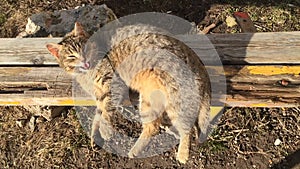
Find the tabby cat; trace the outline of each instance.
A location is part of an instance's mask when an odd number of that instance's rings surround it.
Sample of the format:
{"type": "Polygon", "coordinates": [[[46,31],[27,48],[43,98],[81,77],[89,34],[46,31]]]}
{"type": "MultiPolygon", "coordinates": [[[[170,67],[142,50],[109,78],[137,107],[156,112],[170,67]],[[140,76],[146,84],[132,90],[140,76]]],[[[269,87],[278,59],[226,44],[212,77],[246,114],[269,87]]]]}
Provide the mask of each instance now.
{"type": "MultiPolygon", "coordinates": [[[[75,27],[73,31],[66,35],[60,43],[56,44],[52,43],[46,45],[49,51],[57,60],[60,66],[66,71],[71,74],[76,75],[78,81],[82,87],[95,97],[98,110],[93,121],[91,135],[91,143],[93,144],[96,135],[99,131],[102,138],[106,139],[110,138],[113,133],[112,129],[109,125],[112,117],[110,112],[115,110],[112,101],[112,87],[113,75],[117,72],[120,78],[125,82],[127,86],[140,93],[139,113],[141,117],[143,129],[138,139],[127,155],[132,158],[139,155],[144,149],[150,141],[151,137],[157,134],[160,126],[168,126],[170,131],[180,138],[177,156],[178,161],[185,164],[188,159],[190,142],[191,130],[192,126],[197,128],[197,134],[205,133],[209,124],[209,119],[211,92],[209,78],[204,66],[196,54],[182,42],[168,35],[168,32],[149,25],[131,25],[118,28],[114,33],[110,41],[111,50],[106,55],[99,63],[94,63],[95,52],[85,53],[83,49],[90,37],[79,23],[75,23],[75,27]],[[184,93],[180,92],[182,83],[196,90],[184,93]],[[195,76],[191,78],[186,76],[185,68],[191,70],[195,76]],[[181,106],[183,101],[190,106],[183,108],[181,106]],[[173,74],[166,71],[172,69],[173,74]],[[192,110],[196,108],[196,113],[192,110]]],[[[93,43],[91,48],[98,48],[93,43]]]]}

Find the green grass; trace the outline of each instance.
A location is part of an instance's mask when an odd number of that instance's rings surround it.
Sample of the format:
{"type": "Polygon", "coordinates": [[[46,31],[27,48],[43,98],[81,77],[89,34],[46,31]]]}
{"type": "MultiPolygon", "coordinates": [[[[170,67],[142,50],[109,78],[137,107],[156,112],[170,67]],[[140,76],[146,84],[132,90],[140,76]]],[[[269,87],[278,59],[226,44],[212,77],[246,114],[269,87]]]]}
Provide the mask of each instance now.
{"type": "Polygon", "coordinates": [[[228,149],[228,147],[223,143],[225,142],[221,141],[210,140],[206,142],[205,142],[203,146],[200,147],[200,152],[204,150],[204,149],[210,152],[218,152],[223,151],[228,149]]]}
{"type": "Polygon", "coordinates": [[[0,14],[0,25],[3,25],[6,21],[7,20],[6,15],[5,15],[1,13],[0,14]]]}

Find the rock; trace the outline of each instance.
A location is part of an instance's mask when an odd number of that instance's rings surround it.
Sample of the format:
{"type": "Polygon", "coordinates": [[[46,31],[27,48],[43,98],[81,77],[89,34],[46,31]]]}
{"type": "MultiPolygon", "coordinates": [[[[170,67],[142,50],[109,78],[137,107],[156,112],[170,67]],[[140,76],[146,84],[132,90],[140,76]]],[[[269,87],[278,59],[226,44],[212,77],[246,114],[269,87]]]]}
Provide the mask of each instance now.
{"type": "Polygon", "coordinates": [[[34,116],[32,116],[29,121],[28,125],[31,132],[34,132],[36,125],[36,117],[34,116]]]}
{"type": "Polygon", "coordinates": [[[36,122],[37,124],[45,122],[46,119],[44,117],[40,116],[36,118],[36,122]]]}
{"type": "Polygon", "coordinates": [[[274,143],[275,147],[276,146],[280,145],[282,141],[280,139],[276,139],[274,143]]]}
{"type": "Polygon", "coordinates": [[[35,116],[39,116],[44,117],[47,121],[51,121],[52,119],[61,115],[61,113],[68,107],[60,106],[24,106],[24,108],[30,112],[35,116]]]}
{"type": "Polygon", "coordinates": [[[71,31],[72,31],[75,22],[79,22],[85,27],[86,31],[91,34],[96,31],[102,26],[107,23],[113,20],[117,19],[116,16],[111,9],[110,9],[104,4],[102,5],[92,6],[90,5],[78,7],[76,9],[68,10],[63,10],[55,11],[51,13],[47,12],[35,14],[28,18],[28,22],[26,26],[25,32],[20,33],[18,37],[45,37],[49,36],[60,37],[71,31]]]}
{"type": "Polygon", "coordinates": [[[18,119],[16,122],[16,123],[20,128],[24,128],[26,124],[27,119],[18,119]]]}

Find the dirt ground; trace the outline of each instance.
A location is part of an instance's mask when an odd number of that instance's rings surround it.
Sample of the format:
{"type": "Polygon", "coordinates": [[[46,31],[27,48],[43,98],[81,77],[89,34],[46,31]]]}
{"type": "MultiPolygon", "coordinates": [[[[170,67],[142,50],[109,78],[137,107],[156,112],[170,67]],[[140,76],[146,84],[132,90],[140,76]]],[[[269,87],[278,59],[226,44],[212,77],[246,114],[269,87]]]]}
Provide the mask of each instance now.
{"type": "MultiPolygon", "coordinates": [[[[189,161],[184,165],[179,164],[175,159],[175,147],[161,155],[142,159],[130,159],[113,154],[101,149],[93,150],[90,146],[89,138],[83,130],[73,108],[51,121],[39,119],[34,131],[30,130],[28,123],[23,127],[19,127],[16,122],[22,120],[27,121],[33,114],[22,107],[2,106],[0,110],[0,168],[212,168],[216,169],[233,168],[253,168],[257,169],[272,168],[277,169],[300,168],[300,108],[227,108],[216,129],[205,143],[197,145],[193,139],[192,143],[189,161]],[[282,142],[278,145],[273,145],[278,140],[282,142]]],[[[228,27],[225,20],[235,11],[243,11],[248,12],[255,25],[258,32],[291,31],[300,31],[300,0],[266,0],[260,3],[253,0],[246,1],[230,0],[175,1],[169,0],[162,1],[158,0],[130,0],[126,1],[112,0],[97,1],[93,0],[72,0],[68,1],[54,0],[1,0],[0,5],[0,37],[15,37],[26,28],[27,17],[34,13],[64,9],[70,9],[83,4],[107,4],[119,17],[139,12],[151,11],[166,12],[179,16],[197,24],[200,30],[214,22],[218,26],[209,33],[237,33],[241,31],[238,26],[228,27]]]]}

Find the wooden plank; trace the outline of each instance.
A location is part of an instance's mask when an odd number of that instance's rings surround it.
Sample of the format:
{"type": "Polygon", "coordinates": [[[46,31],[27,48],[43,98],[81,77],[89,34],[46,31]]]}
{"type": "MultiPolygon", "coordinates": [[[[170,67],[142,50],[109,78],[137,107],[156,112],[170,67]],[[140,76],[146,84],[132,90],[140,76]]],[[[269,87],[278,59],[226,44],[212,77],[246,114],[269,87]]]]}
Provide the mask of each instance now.
{"type": "MultiPolygon", "coordinates": [[[[217,92],[220,86],[219,76],[223,69],[225,70],[227,89],[227,93],[219,93],[226,96],[226,104],[232,106],[250,106],[263,107],[300,106],[300,32],[277,32],[275,33],[235,34],[218,34],[208,35],[208,38],[212,41],[221,57],[223,63],[228,65],[221,67],[209,66],[208,69],[213,75],[211,80],[217,92]]],[[[45,47],[46,43],[60,41],[60,38],[42,38],[37,39],[0,39],[0,105],[72,105],[76,104],[83,105],[94,105],[94,101],[86,97],[80,92],[76,101],[72,96],[72,78],[65,73],[58,67],[54,58],[49,55],[45,47]],[[49,67],[41,67],[46,65],[53,65],[49,67]]],[[[213,46],[205,42],[201,43],[190,38],[187,38],[187,44],[193,47],[204,56],[208,63],[214,50],[213,46]]]]}
{"type": "Polygon", "coordinates": [[[68,96],[72,95],[71,81],[71,77],[65,73],[64,73],[62,69],[58,67],[46,67],[42,68],[36,67],[0,67],[0,96],[3,100],[7,99],[30,98],[50,98],[48,97],[56,98],[68,96]]]}
{"type": "MultiPolygon", "coordinates": [[[[248,33],[234,34],[212,34],[207,36],[215,47],[224,64],[300,64],[300,31],[295,32],[282,32],[260,33],[256,33],[252,34],[248,33]]],[[[24,39],[0,39],[0,66],[11,65],[57,65],[55,59],[50,55],[45,47],[46,44],[52,42],[57,42],[61,40],[60,38],[26,38],[24,39]]],[[[203,43],[191,40],[191,38],[187,38],[187,44],[193,46],[201,55],[206,57],[208,63],[212,53],[214,53],[214,48],[205,41],[203,43]]]]}
{"type": "Polygon", "coordinates": [[[46,44],[50,42],[56,43],[60,41],[62,39],[60,38],[0,38],[0,65],[57,65],[57,63],[54,57],[50,55],[46,48],[46,44]]]}
{"type": "Polygon", "coordinates": [[[296,32],[283,32],[261,33],[256,33],[252,34],[248,33],[242,34],[215,34],[211,36],[208,36],[209,38],[215,46],[224,64],[282,64],[300,64],[300,31],[296,32]]]}
{"type": "MultiPolygon", "coordinates": [[[[300,106],[300,66],[247,66],[225,66],[224,68],[226,76],[227,90],[226,97],[226,104],[232,106],[270,106],[274,107],[287,106],[300,106]],[[281,80],[285,80],[284,84],[280,83],[281,80]]],[[[80,92],[76,93],[78,98],[76,101],[72,96],[72,78],[64,72],[61,68],[57,67],[0,67],[0,105],[72,105],[76,104],[85,105],[92,105],[94,104],[93,100],[83,93],[80,92]]],[[[216,86],[216,91],[218,91],[218,84],[219,86],[218,76],[220,76],[221,68],[219,67],[208,67],[208,71],[215,73],[211,76],[215,78],[212,80],[213,86],[216,86]]],[[[220,93],[220,95],[224,95],[224,93],[220,93]]]]}

